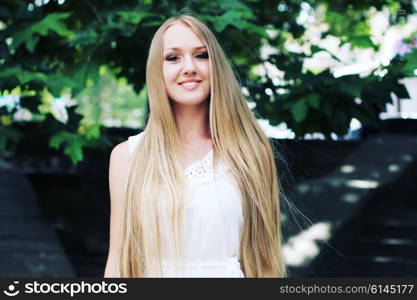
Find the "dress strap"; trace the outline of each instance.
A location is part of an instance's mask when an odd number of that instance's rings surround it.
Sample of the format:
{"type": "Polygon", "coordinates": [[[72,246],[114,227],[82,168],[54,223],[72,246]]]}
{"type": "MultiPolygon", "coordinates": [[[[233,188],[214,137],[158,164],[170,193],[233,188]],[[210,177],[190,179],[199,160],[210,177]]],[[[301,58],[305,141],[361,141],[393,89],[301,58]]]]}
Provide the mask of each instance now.
{"type": "Polygon", "coordinates": [[[132,154],[140,139],[143,135],[144,133],[143,131],[138,134],[133,136],[129,136],[128,138],[129,154],[132,154]]]}

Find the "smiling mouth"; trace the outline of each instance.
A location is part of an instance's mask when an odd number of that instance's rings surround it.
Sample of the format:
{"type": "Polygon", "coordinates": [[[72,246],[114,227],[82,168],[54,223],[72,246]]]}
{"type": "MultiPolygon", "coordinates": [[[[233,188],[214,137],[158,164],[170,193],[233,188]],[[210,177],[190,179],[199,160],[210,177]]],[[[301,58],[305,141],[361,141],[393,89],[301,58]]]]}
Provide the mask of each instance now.
{"type": "Polygon", "coordinates": [[[188,82],[180,84],[184,89],[189,90],[193,90],[195,89],[200,85],[201,81],[200,82],[196,82],[194,81],[192,82],[188,82]]]}

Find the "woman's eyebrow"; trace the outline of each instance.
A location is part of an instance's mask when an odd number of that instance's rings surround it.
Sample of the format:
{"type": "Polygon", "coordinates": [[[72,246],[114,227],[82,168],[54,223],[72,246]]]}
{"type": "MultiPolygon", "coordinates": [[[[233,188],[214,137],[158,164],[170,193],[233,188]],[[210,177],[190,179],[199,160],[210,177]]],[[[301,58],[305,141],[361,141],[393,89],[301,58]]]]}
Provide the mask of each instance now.
{"type": "MultiPolygon", "coordinates": [[[[165,51],[170,50],[179,50],[182,48],[176,47],[173,47],[165,49],[165,51]]],[[[193,49],[196,50],[202,49],[207,47],[203,45],[203,46],[194,47],[193,49]]]]}

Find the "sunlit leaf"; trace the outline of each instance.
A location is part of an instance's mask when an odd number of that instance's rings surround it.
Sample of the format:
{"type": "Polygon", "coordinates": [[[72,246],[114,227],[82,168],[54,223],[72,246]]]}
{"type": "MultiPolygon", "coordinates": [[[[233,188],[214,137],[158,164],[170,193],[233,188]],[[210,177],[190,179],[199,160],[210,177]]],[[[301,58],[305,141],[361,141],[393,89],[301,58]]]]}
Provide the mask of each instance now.
{"type": "Polygon", "coordinates": [[[301,122],[306,116],[308,108],[306,104],[305,99],[301,98],[303,99],[300,99],[292,106],[291,111],[294,118],[296,122],[301,122]]]}

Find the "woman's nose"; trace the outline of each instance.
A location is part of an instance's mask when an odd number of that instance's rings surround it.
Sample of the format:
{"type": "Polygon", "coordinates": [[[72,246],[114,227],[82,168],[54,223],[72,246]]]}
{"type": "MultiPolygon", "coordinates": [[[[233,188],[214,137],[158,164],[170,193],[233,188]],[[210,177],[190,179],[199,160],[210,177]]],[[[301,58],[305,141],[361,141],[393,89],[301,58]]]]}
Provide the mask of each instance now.
{"type": "Polygon", "coordinates": [[[194,73],[196,72],[196,68],[195,63],[192,57],[185,57],[184,62],[183,70],[186,74],[190,73],[194,73]]]}

